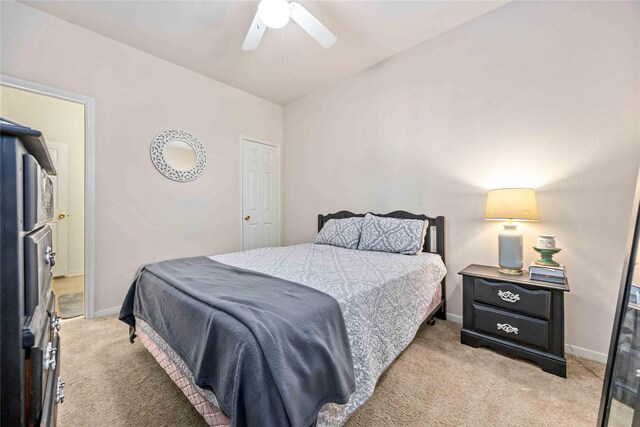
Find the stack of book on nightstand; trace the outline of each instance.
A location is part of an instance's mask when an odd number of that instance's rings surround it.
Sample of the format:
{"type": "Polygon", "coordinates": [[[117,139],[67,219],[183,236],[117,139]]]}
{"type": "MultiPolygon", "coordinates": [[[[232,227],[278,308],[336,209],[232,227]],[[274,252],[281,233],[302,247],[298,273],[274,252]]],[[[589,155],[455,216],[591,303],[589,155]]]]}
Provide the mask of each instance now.
{"type": "Polygon", "coordinates": [[[566,271],[564,265],[560,265],[556,267],[538,265],[532,262],[529,268],[529,279],[534,280],[543,281],[553,283],[562,284],[566,284],[566,271]]]}

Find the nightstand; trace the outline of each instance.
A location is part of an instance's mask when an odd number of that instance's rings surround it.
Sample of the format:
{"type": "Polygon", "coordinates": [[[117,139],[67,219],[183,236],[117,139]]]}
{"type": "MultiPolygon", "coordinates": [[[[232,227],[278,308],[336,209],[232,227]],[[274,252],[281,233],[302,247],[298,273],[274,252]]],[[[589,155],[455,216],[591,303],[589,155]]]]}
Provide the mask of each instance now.
{"type": "Polygon", "coordinates": [[[534,361],[545,371],[566,378],[566,360],[564,356],[564,292],[569,291],[568,281],[563,285],[530,280],[527,272],[520,276],[507,275],[499,272],[497,267],[472,264],[459,273],[463,276],[463,328],[461,332],[461,343],[474,347],[486,346],[507,355],[534,361]]]}

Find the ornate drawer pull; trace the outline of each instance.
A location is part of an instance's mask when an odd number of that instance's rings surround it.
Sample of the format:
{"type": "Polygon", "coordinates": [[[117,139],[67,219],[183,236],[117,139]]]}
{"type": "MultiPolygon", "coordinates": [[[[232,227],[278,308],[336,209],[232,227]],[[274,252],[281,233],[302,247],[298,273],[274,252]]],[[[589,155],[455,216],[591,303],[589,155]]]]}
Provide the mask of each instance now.
{"type": "Polygon", "coordinates": [[[51,316],[51,322],[50,326],[51,330],[54,330],[59,331],[61,328],[60,318],[57,314],[56,312],[53,312],[51,316]]]}
{"type": "Polygon", "coordinates": [[[520,300],[519,294],[515,294],[509,291],[506,291],[498,290],[498,294],[502,300],[512,303],[513,303],[520,300]]]}
{"type": "Polygon", "coordinates": [[[46,247],[45,252],[45,259],[47,263],[51,265],[52,268],[56,263],[55,258],[56,254],[51,247],[46,247]]]}
{"type": "Polygon", "coordinates": [[[64,403],[65,394],[64,393],[65,382],[61,380],[62,379],[58,377],[57,381],[56,396],[56,404],[59,404],[64,403]]]}
{"type": "Polygon", "coordinates": [[[511,325],[504,323],[506,324],[503,324],[497,323],[497,328],[498,330],[502,330],[507,333],[513,333],[518,334],[518,328],[512,327],[511,325]]]}
{"type": "Polygon", "coordinates": [[[57,348],[52,346],[51,342],[48,342],[46,348],[44,352],[43,364],[45,370],[50,369],[55,370],[56,366],[56,360],[57,348]]]}

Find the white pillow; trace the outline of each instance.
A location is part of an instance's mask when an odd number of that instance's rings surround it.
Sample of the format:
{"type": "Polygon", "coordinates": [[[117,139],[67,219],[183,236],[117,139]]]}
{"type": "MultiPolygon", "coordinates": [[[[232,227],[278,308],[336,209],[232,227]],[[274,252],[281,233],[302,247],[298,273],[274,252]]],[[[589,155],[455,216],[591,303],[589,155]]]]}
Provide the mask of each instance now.
{"type": "Polygon", "coordinates": [[[315,244],[325,244],[352,249],[357,249],[361,234],[363,219],[362,217],[350,217],[352,218],[338,219],[331,219],[325,223],[323,227],[318,234],[315,240],[315,244]]]}
{"type": "Polygon", "coordinates": [[[366,214],[362,227],[362,233],[358,247],[359,250],[387,252],[414,255],[420,252],[424,244],[424,238],[428,225],[428,220],[408,219],[402,219],[386,217],[380,217],[370,214],[366,214]]]}

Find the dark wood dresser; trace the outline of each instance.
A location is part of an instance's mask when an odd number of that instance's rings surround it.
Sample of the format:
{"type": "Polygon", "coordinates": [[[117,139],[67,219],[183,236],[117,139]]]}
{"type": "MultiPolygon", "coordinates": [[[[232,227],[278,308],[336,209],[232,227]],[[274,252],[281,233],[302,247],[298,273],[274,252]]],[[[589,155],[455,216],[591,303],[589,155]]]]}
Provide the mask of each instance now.
{"type": "Polygon", "coordinates": [[[507,275],[499,272],[497,267],[470,265],[459,273],[463,276],[463,328],[461,332],[461,343],[475,347],[486,346],[514,357],[518,357],[534,361],[545,371],[566,378],[566,361],[564,355],[564,292],[569,291],[568,283],[563,285],[531,280],[526,273],[520,276],[507,275]]]}
{"type": "Polygon", "coordinates": [[[57,405],[64,400],[64,384],[60,378],[60,356],[59,319],[54,310],[54,296],[51,290],[53,275],[51,270],[55,262],[51,228],[46,224],[53,219],[53,186],[50,178],[56,171],[42,134],[38,131],[0,119],[0,340],[0,360],[2,368],[0,374],[1,426],[26,426],[37,425],[52,426],[56,424],[57,405]]]}

